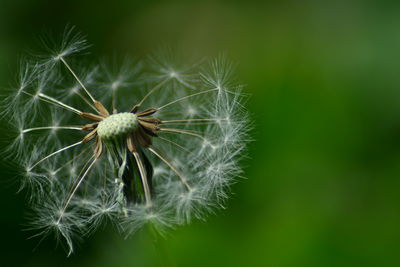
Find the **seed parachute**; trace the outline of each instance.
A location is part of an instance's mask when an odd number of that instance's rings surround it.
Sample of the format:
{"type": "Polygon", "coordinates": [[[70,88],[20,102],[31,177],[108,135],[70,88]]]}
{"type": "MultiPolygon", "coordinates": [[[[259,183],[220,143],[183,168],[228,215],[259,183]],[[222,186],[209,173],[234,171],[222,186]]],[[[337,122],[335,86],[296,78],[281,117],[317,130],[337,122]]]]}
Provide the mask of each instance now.
{"type": "Polygon", "coordinates": [[[165,51],[140,62],[127,60],[117,69],[114,64],[104,62],[97,65],[84,64],[79,54],[88,47],[85,39],[71,27],[65,31],[64,36],[58,47],[47,47],[47,55],[23,60],[19,74],[19,83],[3,101],[3,114],[14,127],[14,138],[6,152],[10,159],[18,163],[22,189],[27,192],[29,202],[32,208],[31,227],[39,237],[54,234],[61,239],[66,246],[69,254],[73,252],[73,238],[95,231],[104,222],[113,223],[124,235],[129,236],[146,224],[150,224],[161,233],[171,227],[190,222],[192,218],[203,219],[210,212],[223,206],[228,196],[229,186],[243,172],[237,162],[244,156],[250,126],[247,113],[242,105],[241,87],[232,80],[232,65],[222,56],[207,63],[197,64],[179,64],[170,53],[165,51]]]}

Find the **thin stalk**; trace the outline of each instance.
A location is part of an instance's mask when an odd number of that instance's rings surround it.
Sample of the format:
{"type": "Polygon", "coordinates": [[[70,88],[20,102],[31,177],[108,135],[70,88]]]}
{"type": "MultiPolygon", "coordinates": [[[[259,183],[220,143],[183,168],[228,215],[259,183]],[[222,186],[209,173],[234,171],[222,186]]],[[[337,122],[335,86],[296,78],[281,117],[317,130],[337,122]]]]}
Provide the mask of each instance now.
{"type": "Polygon", "coordinates": [[[112,104],[112,112],[115,113],[117,112],[113,112],[116,110],[115,105],[116,107],[115,103],[116,93],[117,88],[113,88],[112,93],[112,102],[111,100],[112,104]]]}
{"type": "Polygon", "coordinates": [[[60,149],[48,155],[37,162],[31,166],[28,170],[29,171],[31,170],[39,164],[49,158],[57,154],[70,148],[74,147],[83,143],[84,142],[80,141],[78,142],[73,144],[60,149]]]}
{"type": "Polygon", "coordinates": [[[134,156],[139,169],[140,175],[142,182],[144,190],[146,206],[148,207],[152,206],[152,204],[151,195],[146,173],[142,160],[140,159],[140,155],[136,152],[132,152],[132,153],[134,156]]]}
{"type": "Polygon", "coordinates": [[[175,142],[168,139],[164,138],[160,136],[157,137],[157,138],[170,143],[176,146],[184,151],[188,153],[192,153],[191,152],[182,146],[175,142]]]}
{"type": "Polygon", "coordinates": [[[82,127],[70,126],[47,126],[43,127],[38,127],[26,129],[22,130],[22,133],[25,133],[33,131],[40,130],[57,129],[61,129],[78,130],[82,130],[82,127]]]}
{"type": "MultiPolygon", "coordinates": [[[[37,96],[41,99],[45,101],[46,102],[56,105],[60,106],[75,113],[79,115],[83,114],[82,113],[81,111],[66,104],[54,98],[49,96],[42,93],[39,93],[37,96]]],[[[27,94],[29,94],[28,92],[27,94]]],[[[32,94],[31,96],[33,96],[32,94]]]]}
{"type": "Polygon", "coordinates": [[[158,131],[164,132],[177,133],[189,135],[197,137],[203,140],[204,141],[209,141],[206,139],[202,136],[196,133],[192,133],[194,132],[179,129],[165,128],[160,128],[160,130],[158,131]]]}
{"type": "Polygon", "coordinates": [[[153,149],[154,148],[149,147],[148,149],[161,160],[179,177],[181,181],[187,189],[188,191],[192,191],[192,189],[188,183],[186,179],[170,162],[153,149]]]}
{"type": "Polygon", "coordinates": [[[95,156],[92,156],[90,160],[94,159],[93,160],[89,166],[81,177],[76,185],[69,196],[63,208],[60,213],[61,213],[60,217],[58,219],[57,223],[59,223],[61,221],[63,213],[64,213],[69,204],[80,185],[91,169],[94,165],[97,160],[97,158],[93,159],[95,156]]]}
{"type": "Polygon", "coordinates": [[[55,174],[59,172],[59,171],[67,166],[76,160],[82,155],[87,152],[90,148],[88,148],[86,149],[78,154],[79,155],[74,156],[74,158],[68,161],[60,167],[54,171],[55,174]]]}
{"type": "Polygon", "coordinates": [[[215,89],[211,89],[200,92],[190,95],[177,99],[162,106],[157,109],[160,110],[166,107],[176,103],[185,99],[189,98],[203,94],[214,91],[219,90],[218,88],[213,88],[215,89]]]}
{"type": "Polygon", "coordinates": [[[88,99],[79,92],[75,90],[75,93],[82,98],[83,101],[88,104],[91,108],[97,112],[98,111],[95,107],[95,106],[92,105],[88,99]]]}
{"type": "Polygon", "coordinates": [[[136,105],[141,106],[146,99],[155,91],[165,84],[165,83],[171,79],[171,77],[169,77],[158,84],[147,93],[143,98],[143,99],[136,105]]]}
{"type": "Polygon", "coordinates": [[[49,96],[45,95],[41,93],[37,94],[36,96],[27,92],[23,91],[21,92],[34,98],[37,96],[40,100],[55,105],[60,106],[81,116],[82,112],[76,109],[61,102],[49,96]]]}
{"type": "Polygon", "coordinates": [[[189,122],[183,123],[185,122],[177,123],[179,122],[175,123],[168,123],[165,125],[186,125],[190,126],[195,125],[207,125],[219,123],[215,121],[210,121],[208,122],[189,122]]]}
{"type": "Polygon", "coordinates": [[[93,102],[95,102],[95,100],[93,96],[92,96],[84,85],[69,65],[62,56],[61,58],[60,56],[60,59],[67,68],[71,73],[80,85],[84,90],[91,100],[93,102]]]}
{"type": "Polygon", "coordinates": [[[196,119],[185,119],[171,120],[167,120],[160,122],[163,123],[167,123],[184,122],[188,122],[197,121],[195,122],[202,121],[211,121],[215,122],[224,121],[228,119],[211,118],[198,118],[196,119]]]}

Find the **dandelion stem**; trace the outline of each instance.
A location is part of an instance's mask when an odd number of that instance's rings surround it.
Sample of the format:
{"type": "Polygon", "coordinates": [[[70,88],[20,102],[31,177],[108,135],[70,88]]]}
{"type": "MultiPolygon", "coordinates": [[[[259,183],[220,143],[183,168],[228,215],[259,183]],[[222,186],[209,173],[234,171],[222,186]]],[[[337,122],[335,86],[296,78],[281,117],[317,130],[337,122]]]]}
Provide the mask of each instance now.
{"type": "Polygon", "coordinates": [[[186,179],[169,161],[162,156],[156,151],[153,148],[149,147],[148,149],[161,160],[179,177],[181,181],[186,187],[188,191],[190,191],[192,190],[186,179]]]}
{"type": "Polygon", "coordinates": [[[55,129],[53,130],[62,129],[78,130],[82,130],[82,127],[68,126],[46,126],[44,127],[38,127],[26,129],[22,130],[22,133],[25,133],[38,130],[42,130],[55,129]]]}
{"type": "Polygon", "coordinates": [[[84,90],[91,100],[93,102],[95,102],[95,100],[93,96],[92,96],[84,85],[69,65],[62,56],[61,58],[60,56],[60,59],[67,68],[71,73],[80,85],[84,90]]]}
{"type": "Polygon", "coordinates": [[[146,173],[142,160],[140,159],[140,155],[136,152],[132,152],[132,153],[134,156],[139,169],[140,175],[142,182],[144,190],[146,206],[148,207],[152,206],[152,204],[151,195],[146,173]]]}
{"type": "Polygon", "coordinates": [[[31,170],[39,164],[45,160],[57,154],[70,148],[74,147],[83,143],[84,142],[80,141],[78,142],[73,144],[62,148],[48,155],[37,162],[31,166],[28,170],[29,171],[31,170]]]}
{"type": "Polygon", "coordinates": [[[69,204],[77,190],[82,182],[94,165],[98,158],[93,158],[96,156],[92,156],[89,161],[92,160],[93,160],[90,164],[89,166],[81,177],[78,182],[74,187],[74,188],[68,198],[62,210],[61,209],[61,214],[59,218],[58,219],[57,223],[59,223],[62,218],[62,216],[69,204]]]}
{"type": "Polygon", "coordinates": [[[218,88],[213,88],[215,89],[211,89],[200,92],[193,94],[177,99],[162,106],[157,109],[160,110],[175,103],[191,97],[192,97],[203,94],[214,91],[219,90],[218,88]]]}

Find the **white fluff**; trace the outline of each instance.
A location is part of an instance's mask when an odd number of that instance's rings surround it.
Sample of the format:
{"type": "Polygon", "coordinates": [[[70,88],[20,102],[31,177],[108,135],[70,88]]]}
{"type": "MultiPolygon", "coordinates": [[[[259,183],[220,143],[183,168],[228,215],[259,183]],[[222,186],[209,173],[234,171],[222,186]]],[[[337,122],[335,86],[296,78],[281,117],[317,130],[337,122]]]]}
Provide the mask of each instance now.
{"type": "Polygon", "coordinates": [[[249,129],[248,116],[242,104],[240,88],[232,79],[232,65],[222,56],[208,63],[183,65],[175,64],[171,55],[152,56],[149,60],[135,64],[124,64],[122,68],[108,68],[106,62],[96,66],[80,66],[73,63],[74,55],[88,47],[86,41],[72,30],[68,28],[61,43],[56,47],[49,48],[50,55],[46,58],[33,59],[22,64],[19,85],[3,100],[4,111],[15,131],[15,137],[6,153],[19,163],[23,188],[29,188],[28,194],[33,208],[33,228],[44,234],[55,231],[57,236],[65,239],[70,254],[73,250],[73,233],[84,233],[93,231],[106,219],[129,235],[148,223],[161,232],[177,224],[187,223],[193,218],[202,219],[215,208],[222,207],[228,195],[228,187],[242,171],[237,162],[243,157],[249,129]],[[127,162],[118,160],[126,151],[123,145],[111,148],[107,146],[101,158],[95,162],[91,161],[94,149],[94,142],[80,143],[85,134],[79,128],[87,123],[79,116],[79,112],[93,112],[94,108],[90,101],[91,97],[101,100],[109,111],[129,112],[130,108],[144,99],[142,108],[161,108],[153,117],[161,120],[166,131],[161,131],[152,139],[154,151],[142,149],[153,167],[151,205],[129,202],[125,199],[123,191],[124,186],[121,177],[125,171],[138,172],[127,162]],[[78,183],[77,192],[70,196],[72,190],[78,183]]]}

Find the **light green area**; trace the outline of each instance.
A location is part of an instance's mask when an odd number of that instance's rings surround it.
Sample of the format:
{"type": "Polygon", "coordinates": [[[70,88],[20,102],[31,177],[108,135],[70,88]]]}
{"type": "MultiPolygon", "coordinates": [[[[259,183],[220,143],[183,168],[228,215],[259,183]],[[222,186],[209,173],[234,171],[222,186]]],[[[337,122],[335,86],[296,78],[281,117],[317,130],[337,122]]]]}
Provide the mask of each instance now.
{"type": "Polygon", "coordinates": [[[136,115],[132,113],[123,112],[121,113],[113,114],[100,122],[99,123],[97,129],[97,133],[101,139],[118,138],[127,134],[133,131],[137,128],[138,124],[137,117],[136,115]]]}

